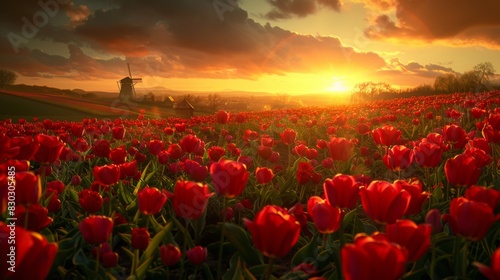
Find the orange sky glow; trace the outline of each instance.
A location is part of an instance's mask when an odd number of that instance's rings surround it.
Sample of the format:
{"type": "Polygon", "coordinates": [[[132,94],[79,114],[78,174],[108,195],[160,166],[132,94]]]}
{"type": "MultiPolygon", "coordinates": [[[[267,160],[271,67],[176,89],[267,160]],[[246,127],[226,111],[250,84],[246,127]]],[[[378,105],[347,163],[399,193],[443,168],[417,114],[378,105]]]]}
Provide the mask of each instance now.
{"type": "Polygon", "coordinates": [[[297,94],[330,92],[338,94],[349,94],[356,83],[368,81],[388,83],[399,89],[432,83],[437,76],[448,73],[462,73],[483,62],[490,62],[500,72],[500,18],[496,15],[500,8],[500,2],[485,0],[474,1],[462,0],[411,1],[407,0],[239,0],[192,0],[152,1],[42,0],[11,3],[3,0],[0,6],[0,66],[18,73],[17,83],[99,91],[118,91],[116,81],[128,75],[127,63],[129,63],[134,77],[143,77],[143,83],[136,86],[138,90],[158,87],[181,91],[244,91],[297,94]]]}

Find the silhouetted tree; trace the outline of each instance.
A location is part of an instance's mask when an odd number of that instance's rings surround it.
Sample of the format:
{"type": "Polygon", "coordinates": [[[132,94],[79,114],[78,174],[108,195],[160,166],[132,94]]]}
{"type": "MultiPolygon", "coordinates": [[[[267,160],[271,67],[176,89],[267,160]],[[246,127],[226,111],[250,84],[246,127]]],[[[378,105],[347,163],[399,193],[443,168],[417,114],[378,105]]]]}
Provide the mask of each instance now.
{"type": "Polygon", "coordinates": [[[9,70],[4,69],[0,69],[0,89],[3,89],[5,86],[14,84],[17,78],[17,75],[13,72],[9,70]]]}
{"type": "Polygon", "coordinates": [[[214,110],[214,111],[218,109],[219,107],[223,102],[223,101],[220,95],[216,94],[210,94],[207,96],[209,107],[214,110]]]}
{"type": "Polygon", "coordinates": [[[182,96],[181,100],[184,99],[186,99],[190,104],[195,105],[200,103],[201,102],[201,98],[200,96],[196,96],[192,94],[187,94],[182,96]]]}
{"type": "Polygon", "coordinates": [[[473,71],[474,71],[478,74],[480,84],[482,85],[486,84],[489,80],[489,78],[495,74],[495,70],[492,63],[490,62],[484,62],[474,66],[473,71]]]}
{"type": "Polygon", "coordinates": [[[363,82],[355,85],[354,88],[355,95],[359,98],[364,99],[374,99],[375,97],[385,93],[394,93],[395,91],[390,84],[383,82],[363,82]]]}
{"type": "Polygon", "coordinates": [[[459,84],[457,75],[456,75],[452,73],[449,73],[436,77],[434,84],[434,90],[439,93],[452,93],[458,91],[459,84]]]}
{"type": "Polygon", "coordinates": [[[464,92],[472,92],[476,91],[481,84],[480,79],[480,78],[477,72],[473,70],[466,72],[459,77],[458,81],[459,91],[464,92]]]}

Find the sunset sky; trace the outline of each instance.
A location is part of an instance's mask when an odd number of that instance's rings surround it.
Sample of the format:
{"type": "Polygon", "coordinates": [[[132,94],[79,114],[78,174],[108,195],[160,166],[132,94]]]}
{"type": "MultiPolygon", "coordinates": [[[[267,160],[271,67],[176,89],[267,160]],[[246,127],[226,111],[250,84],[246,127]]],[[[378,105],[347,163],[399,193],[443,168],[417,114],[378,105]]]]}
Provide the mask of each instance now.
{"type": "Polygon", "coordinates": [[[185,91],[213,91],[239,90],[295,94],[325,92],[349,92],[356,83],[367,81],[386,82],[399,89],[424,84],[432,84],[436,76],[447,73],[464,73],[480,63],[489,61],[500,73],[500,1],[488,0],[368,0],[163,0],[141,1],[109,0],[60,0],[16,1],[0,1],[0,67],[14,71],[19,75],[17,83],[52,86],[62,88],[107,91],[118,91],[116,81],[128,75],[127,66],[129,62],[134,77],[142,77],[144,81],[137,89],[161,86],[171,89],[185,91]]]}

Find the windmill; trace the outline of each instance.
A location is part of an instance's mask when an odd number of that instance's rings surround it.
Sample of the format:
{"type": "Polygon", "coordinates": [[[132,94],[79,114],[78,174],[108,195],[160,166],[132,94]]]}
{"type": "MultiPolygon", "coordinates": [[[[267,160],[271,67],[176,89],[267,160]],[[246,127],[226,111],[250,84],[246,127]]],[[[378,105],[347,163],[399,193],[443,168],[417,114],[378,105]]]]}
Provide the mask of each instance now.
{"type": "Polygon", "coordinates": [[[129,63],[127,63],[128,70],[129,74],[129,77],[126,77],[118,81],[117,80],[117,84],[119,89],[119,98],[124,102],[136,100],[135,84],[137,83],[141,83],[142,82],[142,78],[132,78],[132,76],[129,63]]]}

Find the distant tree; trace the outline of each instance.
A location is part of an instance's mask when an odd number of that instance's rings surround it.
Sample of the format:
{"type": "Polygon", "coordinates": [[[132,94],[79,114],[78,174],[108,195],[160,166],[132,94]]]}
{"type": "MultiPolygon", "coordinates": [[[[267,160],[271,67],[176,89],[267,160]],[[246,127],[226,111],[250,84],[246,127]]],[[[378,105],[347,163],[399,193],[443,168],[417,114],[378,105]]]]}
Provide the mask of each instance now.
{"type": "Polygon", "coordinates": [[[155,100],[155,94],[153,92],[149,92],[148,94],[144,96],[144,101],[147,102],[154,102],[155,100]]]}
{"type": "Polygon", "coordinates": [[[473,70],[476,74],[478,76],[479,82],[479,87],[482,89],[486,89],[489,82],[490,77],[494,75],[495,74],[495,70],[492,63],[490,62],[484,62],[474,66],[473,70]]]}
{"type": "Polygon", "coordinates": [[[13,72],[9,70],[4,69],[0,69],[0,89],[3,89],[5,86],[14,84],[17,78],[17,75],[13,72]]]}
{"type": "Polygon", "coordinates": [[[457,75],[450,73],[442,75],[436,77],[434,84],[434,90],[439,93],[452,93],[458,91],[458,87],[459,85],[457,75]]]}
{"type": "Polygon", "coordinates": [[[359,98],[364,99],[373,99],[377,96],[387,93],[394,93],[395,91],[390,84],[383,82],[363,82],[355,85],[354,88],[355,95],[359,98]]]}
{"type": "Polygon", "coordinates": [[[480,78],[477,72],[473,70],[466,72],[459,77],[458,82],[459,91],[464,92],[472,92],[476,91],[481,84],[480,78]]]}
{"type": "Polygon", "coordinates": [[[216,94],[210,94],[207,96],[208,102],[209,107],[215,111],[219,108],[220,105],[222,105],[223,101],[222,97],[220,95],[216,94]]]}
{"type": "Polygon", "coordinates": [[[195,105],[200,103],[201,102],[201,98],[200,96],[196,96],[192,94],[186,94],[182,96],[182,98],[187,100],[190,104],[195,105]]]}

